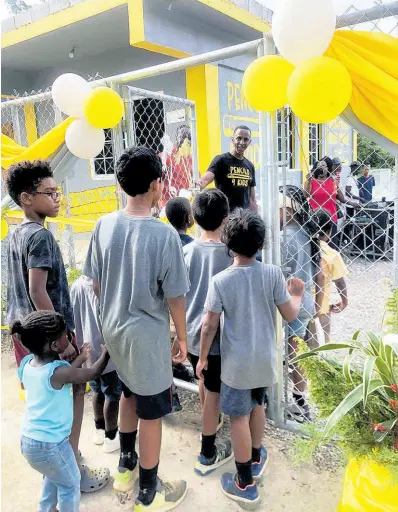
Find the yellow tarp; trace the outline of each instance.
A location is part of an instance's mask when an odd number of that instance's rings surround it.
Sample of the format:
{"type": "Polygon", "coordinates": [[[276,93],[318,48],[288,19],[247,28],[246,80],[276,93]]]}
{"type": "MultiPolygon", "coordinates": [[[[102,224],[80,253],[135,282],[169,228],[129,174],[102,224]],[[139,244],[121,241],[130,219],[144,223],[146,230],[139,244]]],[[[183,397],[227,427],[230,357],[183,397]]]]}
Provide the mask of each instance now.
{"type": "Polygon", "coordinates": [[[64,143],[66,130],[73,120],[73,118],[68,118],[56,126],[38,139],[28,147],[22,146],[18,144],[8,136],[1,134],[1,164],[3,169],[7,169],[13,164],[26,160],[47,159],[64,143]]]}
{"type": "Polygon", "coordinates": [[[356,459],[352,459],[349,463],[346,470],[344,480],[342,496],[337,512],[397,512],[398,508],[398,484],[393,482],[392,474],[385,468],[371,461],[366,461],[360,464],[356,459]]]}
{"type": "Polygon", "coordinates": [[[359,120],[398,145],[398,38],[381,33],[343,30],[337,30],[331,44],[325,54],[340,61],[349,70],[353,83],[353,94],[350,104],[353,111],[359,120]]]}

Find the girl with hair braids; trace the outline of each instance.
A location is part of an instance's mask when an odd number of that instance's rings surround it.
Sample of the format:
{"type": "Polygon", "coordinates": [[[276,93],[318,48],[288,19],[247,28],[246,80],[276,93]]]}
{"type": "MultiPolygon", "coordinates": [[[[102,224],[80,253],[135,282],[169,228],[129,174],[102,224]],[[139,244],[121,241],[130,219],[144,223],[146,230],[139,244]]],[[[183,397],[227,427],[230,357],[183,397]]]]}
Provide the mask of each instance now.
{"type": "MultiPolygon", "coordinates": [[[[311,209],[304,190],[295,186],[290,185],[280,188],[280,224],[284,231],[281,248],[283,268],[286,276],[298,277],[305,282],[305,291],[298,319],[288,324],[289,348],[289,355],[294,356],[297,346],[297,338],[303,339],[307,336],[309,324],[319,312],[323,300],[325,279],[321,266],[321,256],[318,225],[312,220],[311,209]],[[314,284],[316,288],[315,300],[312,292],[314,284]]],[[[309,420],[309,409],[304,397],[306,389],[306,381],[295,366],[292,375],[294,387],[293,392],[294,404],[289,412],[298,421],[309,420]]]]}
{"type": "Polygon", "coordinates": [[[21,450],[31,467],[44,476],[39,510],[43,512],[56,510],[57,503],[59,512],[79,512],[81,474],[69,440],[73,419],[73,401],[72,384],[83,384],[100,376],[109,361],[107,349],[103,346],[100,358],[88,369],[80,368],[89,356],[88,345],[83,345],[82,351],[72,364],[58,358],[68,345],[67,325],[62,315],[53,311],[38,311],[30,314],[21,321],[15,321],[11,326],[11,334],[17,336],[21,342],[31,353],[22,360],[18,372],[18,376],[26,391],[26,410],[21,432],[21,450]]]}

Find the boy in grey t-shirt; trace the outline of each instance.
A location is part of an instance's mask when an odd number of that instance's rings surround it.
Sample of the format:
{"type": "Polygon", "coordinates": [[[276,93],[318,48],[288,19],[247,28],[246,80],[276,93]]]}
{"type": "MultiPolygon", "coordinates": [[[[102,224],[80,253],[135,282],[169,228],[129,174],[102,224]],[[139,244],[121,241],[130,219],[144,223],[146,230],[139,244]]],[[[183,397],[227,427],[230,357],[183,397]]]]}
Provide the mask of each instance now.
{"type": "Polygon", "coordinates": [[[265,420],[264,403],[266,388],[276,383],[276,338],[275,325],[277,308],[285,320],[291,321],[298,317],[305,283],[293,277],[287,286],[280,267],[266,265],[256,261],[256,254],[263,246],[265,238],[265,226],[259,215],[252,212],[238,210],[226,223],[221,238],[234,256],[234,265],[214,276],[211,282],[205,306],[207,312],[203,322],[200,345],[200,357],[196,371],[200,376],[207,363],[209,351],[221,319],[223,326],[221,341],[221,411],[230,416],[232,438],[237,470],[237,474],[226,473],[220,478],[224,493],[233,500],[247,504],[258,504],[259,496],[256,481],[261,480],[267,461],[267,452],[261,443],[265,420]]]}
{"type": "Polygon", "coordinates": [[[137,465],[137,456],[135,449],[138,422],[140,418],[140,445],[139,492],[135,508],[142,510],[171,510],[183,500],[187,492],[186,481],[162,483],[157,477],[161,442],[161,418],[172,411],[172,355],[170,351],[170,333],[169,312],[173,319],[177,334],[172,350],[174,363],[184,362],[187,354],[185,306],[185,296],[190,286],[183,258],[181,243],[177,233],[174,229],[151,216],[151,208],[157,204],[162,192],[162,162],[154,151],[143,147],[135,147],[125,151],[118,160],[116,167],[116,177],[127,198],[126,209],[104,216],[97,222],[90,245],[83,274],[92,278],[99,298],[102,333],[112,359],[123,384],[123,394],[120,405],[120,435],[121,453],[114,485],[115,490],[125,492],[132,489],[137,465]]]}
{"type": "MultiPolygon", "coordinates": [[[[228,200],[224,193],[216,189],[210,189],[202,192],[195,197],[193,204],[193,215],[196,222],[203,230],[200,238],[183,247],[184,259],[188,270],[191,286],[186,296],[188,356],[195,371],[199,359],[200,345],[200,336],[204,311],[204,306],[208,290],[212,277],[228,267],[233,263],[233,259],[220,239],[221,228],[229,213],[228,200]]],[[[232,458],[231,443],[215,443],[220,411],[221,366],[220,351],[220,334],[218,330],[210,349],[207,368],[204,372],[204,379],[200,381],[200,394],[202,410],[202,441],[201,452],[195,464],[195,470],[203,476],[211,472],[232,458]]]]}

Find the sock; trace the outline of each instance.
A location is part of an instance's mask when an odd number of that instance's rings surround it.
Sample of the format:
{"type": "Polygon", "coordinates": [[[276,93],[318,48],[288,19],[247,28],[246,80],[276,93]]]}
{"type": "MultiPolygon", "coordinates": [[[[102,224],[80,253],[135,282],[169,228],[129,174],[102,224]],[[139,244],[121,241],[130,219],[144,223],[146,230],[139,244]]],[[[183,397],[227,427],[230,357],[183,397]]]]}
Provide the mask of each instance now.
{"type": "Polygon", "coordinates": [[[106,419],[102,418],[99,420],[95,420],[95,428],[98,430],[105,430],[105,420],[106,419]]]}
{"type": "Polygon", "coordinates": [[[261,459],[260,453],[261,447],[260,448],[256,448],[252,447],[252,462],[254,462],[259,463],[261,459]]]}
{"type": "Polygon", "coordinates": [[[201,455],[206,458],[211,459],[215,454],[216,450],[215,443],[216,435],[210,435],[206,436],[202,434],[202,436],[201,455]]]}
{"type": "Polygon", "coordinates": [[[111,440],[114,440],[117,434],[118,430],[117,426],[115,429],[108,431],[105,428],[105,437],[111,440]]]}
{"type": "Polygon", "coordinates": [[[302,394],[300,393],[294,393],[293,391],[293,397],[296,403],[299,407],[303,407],[305,404],[305,400],[302,394]]]}
{"type": "Polygon", "coordinates": [[[143,505],[148,506],[152,503],[155,497],[157,484],[158,464],[154,468],[150,469],[145,469],[140,466],[139,469],[139,483],[140,487],[139,498],[143,505]]]}
{"type": "Polygon", "coordinates": [[[133,432],[125,433],[120,432],[120,451],[119,468],[123,468],[132,471],[135,467],[137,463],[137,456],[135,450],[135,446],[137,431],[133,432]]]}
{"type": "Polygon", "coordinates": [[[249,485],[253,484],[252,467],[252,462],[251,458],[248,462],[242,463],[236,462],[237,471],[238,475],[238,482],[239,486],[243,489],[247,487],[249,485]]]}

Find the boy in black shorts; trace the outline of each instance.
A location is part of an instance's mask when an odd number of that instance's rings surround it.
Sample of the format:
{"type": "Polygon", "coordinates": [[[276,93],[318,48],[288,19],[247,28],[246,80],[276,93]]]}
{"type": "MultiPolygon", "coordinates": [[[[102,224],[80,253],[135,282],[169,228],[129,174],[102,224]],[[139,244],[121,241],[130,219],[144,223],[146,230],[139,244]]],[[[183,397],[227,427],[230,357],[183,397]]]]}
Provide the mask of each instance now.
{"type": "MultiPolygon", "coordinates": [[[[186,296],[187,312],[187,335],[189,358],[195,371],[199,357],[200,343],[200,334],[202,323],[204,306],[210,282],[213,276],[230,266],[233,261],[232,256],[228,254],[225,246],[220,240],[221,229],[229,213],[228,200],[224,193],[216,189],[210,189],[202,192],[195,197],[193,204],[193,213],[195,221],[202,229],[202,234],[200,238],[185,246],[183,250],[191,284],[190,289],[186,296]]],[[[210,348],[208,359],[208,368],[204,372],[204,379],[200,381],[200,390],[202,410],[202,442],[201,451],[195,465],[195,470],[202,475],[209,473],[227,462],[232,458],[231,442],[215,442],[220,410],[219,404],[221,380],[221,365],[219,339],[219,330],[210,348]]]]}
{"type": "Polygon", "coordinates": [[[172,355],[170,351],[170,333],[169,312],[173,319],[177,334],[172,350],[174,363],[184,362],[187,354],[185,306],[185,295],[190,287],[182,253],[182,247],[177,232],[151,215],[151,210],[159,201],[162,191],[162,162],[154,151],[143,147],[133,147],[122,154],[116,165],[116,177],[127,198],[125,209],[104,216],[96,224],[86,261],[84,274],[94,280],[94,289],[99,297],[102,334],[123,385],[123,394],[120,405],[120,434],[121,454],[114,484],[115,490],[125,492],[132,489],[138,464],[135,448],[138,420],[140,420],[139,453],[139,493],[134,508],[135,512],[148,511],[167,511],[176,507],[185,497],[187,490],[186,481],[164,483],[158,478],[162,425],[162,417],[172,411],[172,355]]]}
{"type": "Polygon", "coordinates": [[[224,227],[221,238],[234,256],[234,264],[213,277],[210,284],[205,306],[206,313],[203,323],[200,344],[200,357],[196,370],[200,377],[208,362],[209,351],[219,327],[221,315],[223,314],[223,333],[220,345],[222,366],[221,381],[221,411],[230,416],[232,442],[238,474],[225,473],[221,480],[223,491],[230,498],[243,504],[256,505],[260,500],[256,482],[262,478],[267,461],[267,453],[262,444],[265,420],[264,404],[267,388],[277,381],[276,366],[277,354],[275,324],[277,308],[285,320],[290,322],[298,316],[305,283],[292,277],[287,287],[281,268],[256,261],[255,255],[263,246],[265,239],[265,226],[260,216],[253,212],[237,210],[224,227]]]}

